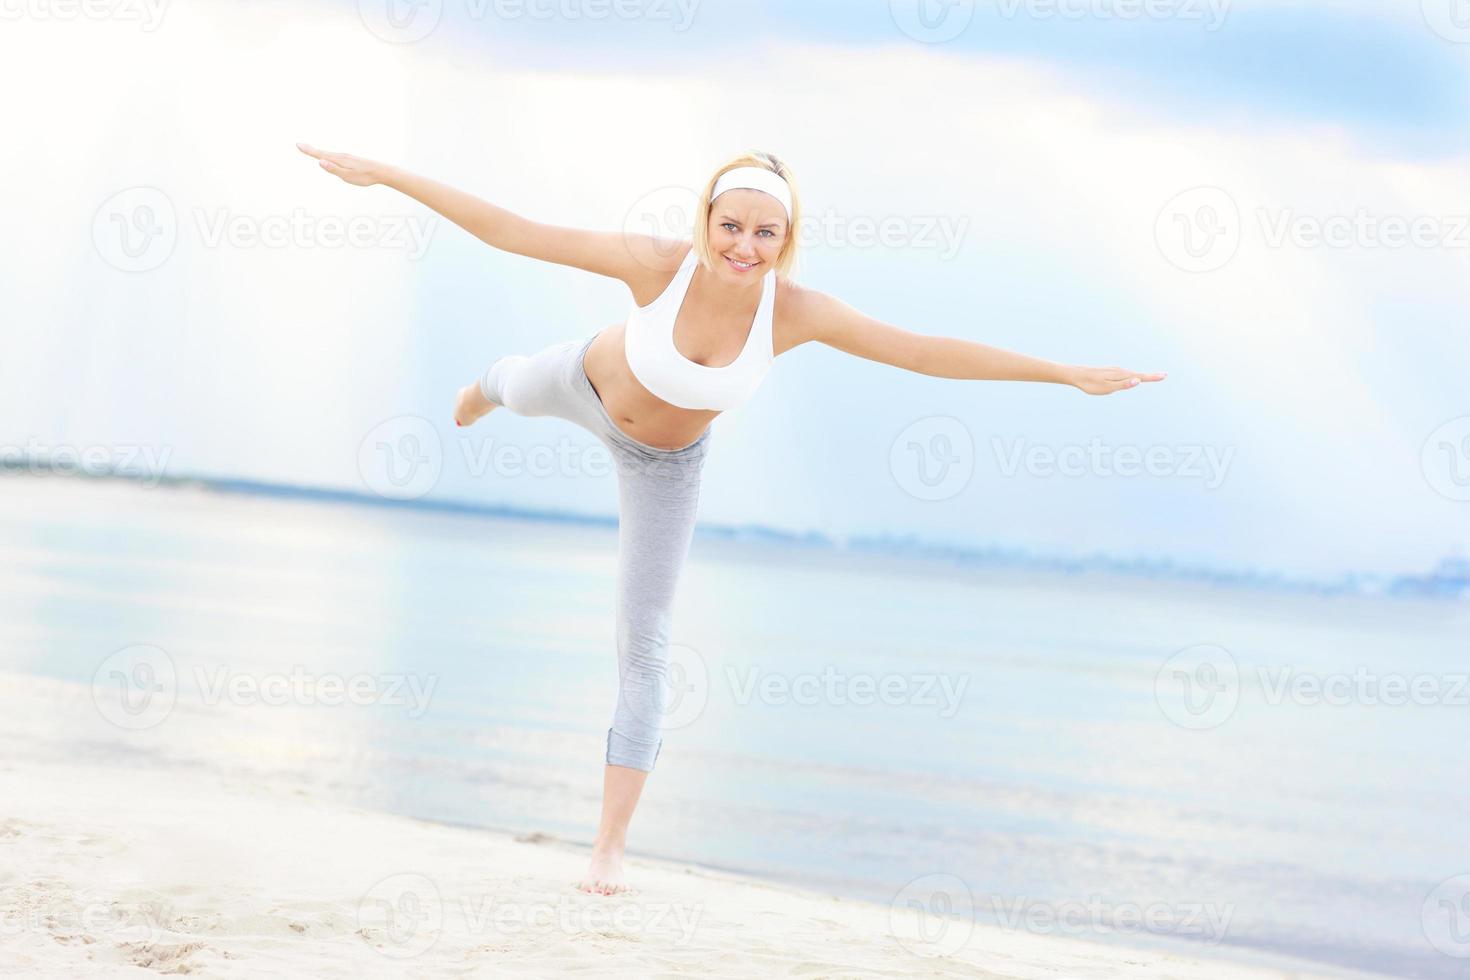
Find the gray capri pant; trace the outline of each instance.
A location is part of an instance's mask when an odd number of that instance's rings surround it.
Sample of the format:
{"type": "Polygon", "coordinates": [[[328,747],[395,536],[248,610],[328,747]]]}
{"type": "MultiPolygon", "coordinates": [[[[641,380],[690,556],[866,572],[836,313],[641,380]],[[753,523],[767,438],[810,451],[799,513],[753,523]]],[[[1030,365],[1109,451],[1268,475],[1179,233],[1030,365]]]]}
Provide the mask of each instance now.
{"type": "Polygon", "coordinates": [[[677,582],[688,553],[694,529],[701,474],[712,431],[708,426],[696,441],[676,450],[658,449],[630,437],[614,423],[585,373],[584,355],[597,335],[553,344],[532,355],[510,354],[497,359],[479,381],[484,397],[522,416],[554,416],[566,419],[593,433],[610,451],[617,467],[619,486],[619,526],[616,601],[616,642],[619,666],[619,691],[606,746],[606,763],[651,772],[662,744],[671,609],[677,582]]]}

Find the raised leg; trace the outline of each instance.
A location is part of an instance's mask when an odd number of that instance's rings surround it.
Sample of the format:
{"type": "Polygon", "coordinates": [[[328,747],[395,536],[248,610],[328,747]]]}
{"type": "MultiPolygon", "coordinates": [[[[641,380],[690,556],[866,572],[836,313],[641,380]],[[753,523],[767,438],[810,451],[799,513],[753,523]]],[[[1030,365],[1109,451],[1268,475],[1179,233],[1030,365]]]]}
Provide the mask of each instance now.
{"type": "Polygon", "coordinates": [[[571,384],[572,372],[577,369],[576,354],[584,341],[573,339],[550,345],[530,355],[510,354],[498,358],[478,380],[460,391],[456,419],[466,426],[493,408],[503,406],[520,416],[554,416],[568,419],[585,426],[588,411],[584,398],[571,384]],[[460,407],[465,411],[465,419],[459,418],[460,407]]]}
{"type": "Polygon", "coordinates": [[[500,406],[484,395],[481,383],[475,382],[461,388],[457,394],[454,417],[457,426],[468,426],[500,406]]]}

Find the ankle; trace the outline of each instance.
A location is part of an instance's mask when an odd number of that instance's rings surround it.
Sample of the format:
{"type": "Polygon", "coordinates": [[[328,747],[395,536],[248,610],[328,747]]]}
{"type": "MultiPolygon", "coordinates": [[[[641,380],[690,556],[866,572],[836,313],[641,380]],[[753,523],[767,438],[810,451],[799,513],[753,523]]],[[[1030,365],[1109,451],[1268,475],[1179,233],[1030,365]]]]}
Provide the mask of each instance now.
{"type": "Polygon", "coordinates": [[[598,851],[624,851],[626,844],[626,833],[604,832],[599,832],[593,842],[593,850],[598,851]]]}

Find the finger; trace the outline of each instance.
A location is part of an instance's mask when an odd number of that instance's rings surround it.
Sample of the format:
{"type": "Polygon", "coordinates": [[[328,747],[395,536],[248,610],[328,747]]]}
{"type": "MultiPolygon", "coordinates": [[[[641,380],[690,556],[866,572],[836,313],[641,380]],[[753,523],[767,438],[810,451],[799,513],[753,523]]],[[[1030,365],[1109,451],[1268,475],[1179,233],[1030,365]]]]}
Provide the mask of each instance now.
{"type": "Polygon", "coordinates": [[[1167,377],[1167,372],[1158,372],[1154,373],[1150,373],[1137,375],[1142,382],[1155,382],[1163,380],[1167,377]]]}
{"type": "Polygon", "coordinates": [[[324,153],[309,144],[299,142],[295,144],[299,150],[304,153],[315,158],[321,159],[324,153]]]}
{"type": "Polygon", "coordinates": [[[329,159],[322,159],[318,161],[322,168],[335,175],[342,176],[346,171],[341,167],[329,159]]]}
{"type": "Polygon", "coordinates": [[[344,169],[352,169],[352,162],[356,159],[349,154],[339,152],[327,151],[308,146],[308,148],[303,150],[319,160],[329,161],[344,169]]]}

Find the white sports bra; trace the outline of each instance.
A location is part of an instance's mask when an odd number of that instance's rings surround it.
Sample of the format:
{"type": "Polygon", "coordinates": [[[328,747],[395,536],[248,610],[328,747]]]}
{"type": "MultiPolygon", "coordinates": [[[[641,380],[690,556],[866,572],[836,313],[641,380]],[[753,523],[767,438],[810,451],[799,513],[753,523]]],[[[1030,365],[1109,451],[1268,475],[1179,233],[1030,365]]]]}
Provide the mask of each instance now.
{"type": "Polygon", "coordinates": [[[733,363],[716,367],[698,364],[681,355],[673,342],[673,330],[698,261],[692,246],[671,282],[658,297],[645,307],[634,305],[625,327],[625,356],[634,375],[648,391],[667,402],[686,409],[729,410],[746,401],[760,385],[774,360],[772,328],[776,281],[774,268],[764,276],[760,302],[744,347],[733,363]]]}

